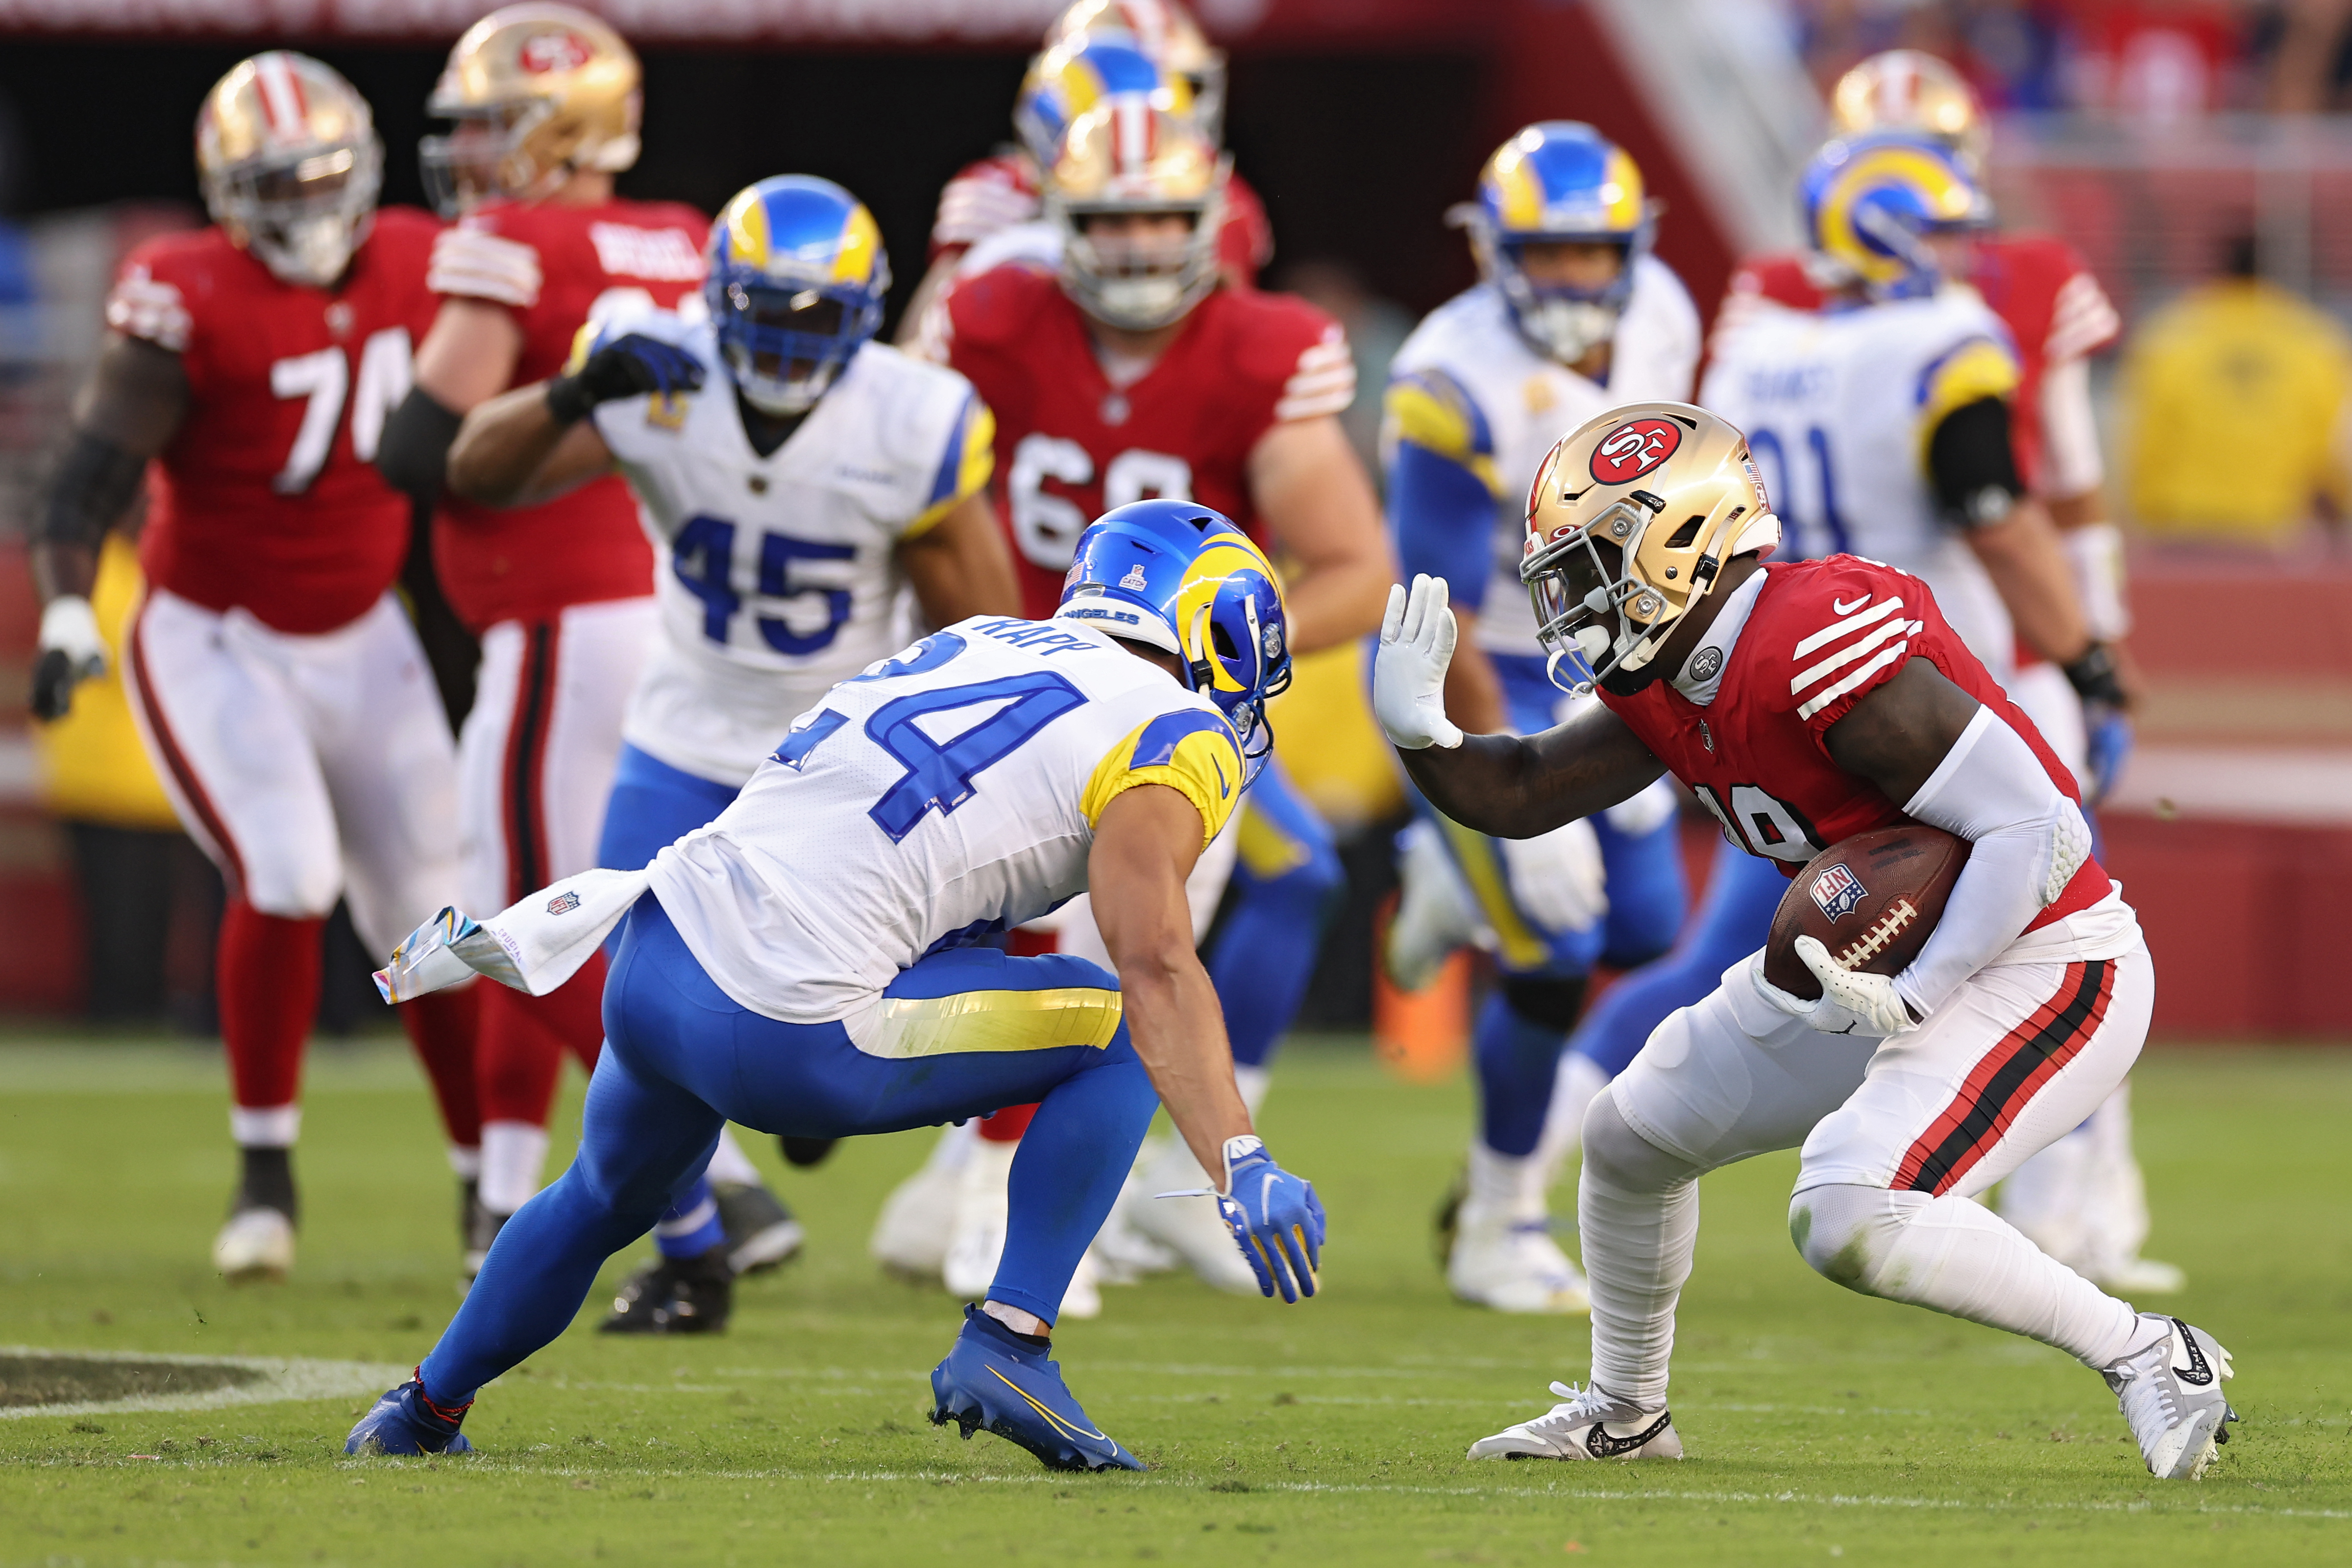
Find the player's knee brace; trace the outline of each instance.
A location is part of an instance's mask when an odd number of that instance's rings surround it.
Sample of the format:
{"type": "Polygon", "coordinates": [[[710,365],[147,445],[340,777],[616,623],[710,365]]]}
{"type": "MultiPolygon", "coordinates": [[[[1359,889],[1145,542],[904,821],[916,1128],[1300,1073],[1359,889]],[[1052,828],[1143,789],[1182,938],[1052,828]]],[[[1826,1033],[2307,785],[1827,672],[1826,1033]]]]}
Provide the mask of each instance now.
{"type": "Polygon", "coordinates": [[[1881,1274],[1916,1211],[1931,1201],[1929,1194],[1842,1184],[1811,1187],[1795,1194],[1790,1202],[1790,1222],[1792,1239],[1808,1264],[1825,1278],[1863,1294],[1878,1295],[1881,1274]]]}
{"type": "Polygon", "coordinates": [[[1530,1023],[1565,1034],[1576,1024],[1587,984],[1583,975],[1566,979],[1537,975],[1506,975],[1500,981],[1503,996],[1515,1013],[1530,1023]]]}

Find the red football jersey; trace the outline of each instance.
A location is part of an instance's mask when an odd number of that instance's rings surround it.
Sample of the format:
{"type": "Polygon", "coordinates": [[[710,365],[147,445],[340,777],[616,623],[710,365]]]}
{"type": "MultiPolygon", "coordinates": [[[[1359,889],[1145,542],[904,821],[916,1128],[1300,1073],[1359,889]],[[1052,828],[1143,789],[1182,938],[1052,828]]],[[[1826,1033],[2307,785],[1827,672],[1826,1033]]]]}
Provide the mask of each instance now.
{"type": "Polygon", "coordinates": [[[387,486],[372,465],[384,421],[410,386],[412,346],[430,323],[436,305],[424,288],[425,259],[439,224],[419,209],[382,208],[340,286],[331,290],[284,283],[216,227],[156,237],[125,258],[105,308],[110,328],[180,354],[192,395],[186,417],[150,472],[150,515],[142,543],[142,566],[149,582],[212,609],[242,608],[278,630],[306,635],[328,632],[362,616],[395,580],[410,539],[410,502],[387,486]]]}
{"type": "MultiPolygon", "coordinates": [[[[617,200],[595,206],[497,204],[470,215],[435,248],[430,282],[436,294],[501,304],[511,311],[525,338],[511,384],[521,385],[557,374],[570,353],[574,335],[590,316],[628,302],[671,308],[699,289],[709,219],[686,205],[617,200]]],[[[495,510],[447,496],[435,520],[435,558],[446,595],[460,616],[477,631],[503,620],[551,618],[567,605],[643,595],[652,592],[653,556],[625,481],[614,474],[539,506],[495,510]]]]}
{"type": "MultiPolygon", "coordinates": [[[[2021,363],[2021,381],[2013,406],[2028,415],[2012,422],[2012,442],[2021,474],[2032,486],[2040,480],[2042,437],[2039,417],[2041,380],[2048,365],[2084,356],[2110,343],[2120,333],[2120,319],[2079,252],[2059,237],[2031,234],[1991,234],[1979,239],[1969,282],[2008,327],[2021,363]]],[[[1753,300],[1763,300],[1804,311],[1820,309],[1824,298],[1806,272],[1802,257],[1786,252],[1750,258],[1735,272],[1717,316],[1717,330],[1738,320],[1753,300]]]]}
{"type": "MultiPolygon", "coordinates": [[[[1007,150],[966,165],[943,188],[929,244],[930,261],[959,255],[999,230],[1038,217],[1042,207],[1035,163],[1024,151],[1007,150]]],[[[1230,279],[1239,278],[1254,284],[1275,253],[1270,223],[1262,201],[1237,174],[1228,177],[1218,254],[1230,279]]]]}
{"type": "MultiPolygon", "coordinates": [[[[1601,699],[1718,819],[1738,847],[1773,859],[1790,878],[1821,850],[1853,834],[1911,821],[1872,784],[1836,766],[1823,737],[1864,696],[1893,679],[1910,657],[1921,657],[2019,732],[2058,788],[2079,803],[2077,784],[2033,725],[1946,624],[1925,582],[1861,557],[1837,554],[1822,560],[1773,564],[1734,643],[1715,700],[1701,708],[1663,679],[1628,698],[1601,691],[1601,699]]],[[[2095,860],[2085,860],[2059,899],[2036,918],[2031,930],[2088,907],[2105,896],[2112,883],[2095,860]]]]}
{"type": "Polygon", "coordinates": [[[1013,544],[1024,589],[1024,615],[1051,616],[1080,531],[1106,510],[1152,495],[1193,499],[1223,513],[1262,543],[1265,542],[1248,491],[1246,463],[1259,438],[1276,423],[1337,414],[1352,401],[1355,374],[1342,330],[1333,319],[1293,296],[1220,288],[1198,304],[1164,353],[1143,375],[1122,387],[1114,387],[1097,356],[1082,314],[1053,274],[1013,264],[961,281],[946,300],[948,363],[969,378],[996,417],[993,498],[1013,544]]]}

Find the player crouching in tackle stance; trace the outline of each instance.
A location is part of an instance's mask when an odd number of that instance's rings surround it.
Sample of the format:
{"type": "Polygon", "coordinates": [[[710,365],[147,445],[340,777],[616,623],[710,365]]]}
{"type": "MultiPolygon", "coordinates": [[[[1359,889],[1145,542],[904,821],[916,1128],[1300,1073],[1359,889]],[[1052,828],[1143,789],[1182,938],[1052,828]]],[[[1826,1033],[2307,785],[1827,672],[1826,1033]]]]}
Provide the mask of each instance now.
{"type": "Polygon", "coordinates": [[[896,1131],[1039,1102],[1011,1174],[1007,1237],[994,1281],[933,1376],[934,1423],[988,1427],[1059,1469],[1142,1468],[1081,1411],[1048,1355],[1048,1336],[1073,1271],[1108,1215],[1159,1100],[1220,1186],[1220,1210],[1267,1295],[1311,1296],[1325,1224],[1311,1185],[1272,1163],[1237,1092],[1216,996],[1196,956],[1183,880],[1271,750],[1263,705],[1290,673],[1283,604],[1266,557],[1223,516],[1190,502],[1155,500],[1117,509],[1086,532],[1054,620],[971,617],[839,685],[799,720],[730,807],[635,872],[593,871],[528,897],[483,928],[451,910],[419,931],[379,979],[393,997],[419,994],[478,969],[529,990],[559,984],[625,913],[604,1000],[608,1041],[591,1082],[575,1163],[503,1227],[467,1301],[413,1380],[388,1393],[352,1431],[350,1453],[464,1452],[458,1426],[476,1392],[567,1327],[605,1258],[644,1232],[700,1171],[725,1121],[803,1138],[896,1131]],[[1015,958],[977,942],[1089,889],[1118,977],[1071,954],[1015,958]]]}
{"type": "Polygon", "coordinates": [[[1553,1384],[1563,1404],[1472,1447],[1471,1457],[1680,1458],[1666,1396],[1675,1302],[1693,1259],[1700,1173],[1766,1151],[1801,1147],[1790,1232],[1809,1264],[1849,1288],[2021,1333],[2067,1351],[2104,1374],[2157,1477],[2196,1477],[2225,1433],[2228,1354],[2204,1331],[2110,1299],[1971,1199],[2097,1107],[2137,1057],[2153,1002],[2151,963],[2133,913],[2094,858],[2070,773],[1955,635],[1919,579],[1853,556],[1765,566],[1780,530],[1739,431],[1696,406],[1665,403],[1625,406],[1588,423],[1553,448],[1531,490],[1523,571],[1553,666],[1588,660],[1601,700],[1537,737],[1466,736],[1444,716],[1442,690],[1455,631],[1440,582],[1393,590],[1375,663],[1375,709],[1413,778],[1440,810],[1482,833],[1522,837],[1605,809],[1670,771],[1721,816],[1771,842],[1801,837],[1821,847],[1869,829],[1923,823],[1969,840],[1970,854],[1935,929],[1912,964],[1892,978],[1842,969],[1809,937],[1796,946],[1823,994],[1807,1002],[1764,981],[1760,952],[1731,965],[1712,994],[1668,1017],[1586,1115],[1578,1217],[1593,1308],[1591,1385],[1553,1384]]]}

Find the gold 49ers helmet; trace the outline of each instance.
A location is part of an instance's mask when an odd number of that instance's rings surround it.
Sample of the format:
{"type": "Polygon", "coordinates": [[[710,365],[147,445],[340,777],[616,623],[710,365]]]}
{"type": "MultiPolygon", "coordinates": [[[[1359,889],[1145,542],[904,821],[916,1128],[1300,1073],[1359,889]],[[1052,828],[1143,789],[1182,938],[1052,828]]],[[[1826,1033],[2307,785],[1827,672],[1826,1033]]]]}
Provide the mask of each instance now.
{"type": "Polygon", "coordinates": [[[315,58],[287,51],[269,51],[239,62],[212,89],[200,110],[195,132],[199,180],[209,211],[233,242],[251,252],[276,276],[292,284],[326,287],[340,279],[372,223],[381,184],[383,152],[368,103],[342,76],[315,58]]]}
{"type": "Polygon", "coordinates": [[[1042,190],[1046,216],[1063,231],[1062,287],[1087,313],[1109,326],[1146,331],[1176,321],[1215,288],[1221,279],[1217,245],[1230,165],[1193,121],[1159,107],[1144,93],[1117,93],[1095,104],[1072,121],[1042,190]],[[1181,218],[1181,233],[1139,235],[1119,219],[1160,216],[1181,218]]]}
{"type": "Polygon", "coordinates": [[[1660,402],[1623,405],[1592,419],[1555,444],[1538,471],[1528,500],[1520,576],[1529,592],[1553,683],[1582,694],[1598,683],[1615,692],[1634,691],[1665,671],[1642,675],[1681,618],[1714,588],[1723,562],[1736,555],[1776,548],[1781,532],[1743,434],[1731,424],[1693,405],[1660,402]],[[1562,679],[1563,661],[1575,670],[1575,679],[1562,679]]]}
{"type": "Polygon", "coordinates": [[[469,27],[456,44],[426,105],[428,114],[456,122],[450,134],[424,138],[419,152],[427,193],[444,216],[454,216],[494,196],[530,200],[548,195],[578,169],[619,172],[634,165],[640,152],[641,69],[634,51],[609,25],[585,11],[560,4],[526,2],[495,10],[469,27]]]}
{"type": "Polygon", "coordinates": [[[1223,52],[1212,45],[1190,13],[1176,0],[1075,0],[1049,28],[1045,40],[1046,49],[1076,43],[1123,43],[1137,49],[1170,75],[1182,79],[1192,100],[1193,116],[1213,145],[1221,143],[1227,65],[1223,52]]]}
{"type": "Polygon", "coordinates": [[[1982,177],[1990,145],[1990,124],[1970,86],[1955,68],[1936,56],[1913,48],[1896,48],[1872,55],[1846,71],[1832,88],[1830,105],[1832,136],[1846,140],[1881,131],[1912,132],[1942,142],[1958,154],[1971,175],[1982,177]]]}

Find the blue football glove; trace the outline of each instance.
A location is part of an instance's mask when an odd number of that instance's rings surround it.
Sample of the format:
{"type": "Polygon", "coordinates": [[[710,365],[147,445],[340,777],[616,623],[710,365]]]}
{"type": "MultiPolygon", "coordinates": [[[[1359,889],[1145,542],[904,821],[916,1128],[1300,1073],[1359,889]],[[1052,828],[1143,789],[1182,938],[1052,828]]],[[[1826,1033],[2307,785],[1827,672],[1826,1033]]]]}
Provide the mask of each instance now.
{"type": "Polygon", "coordinates": [[[1252,1134],[1228,1139],[1223,1146],[1224,1190],[1217,1198],[1219,1211],[1256,1276],[1263,1295],[1271,1298],[1279,1290],[1285,1302],[1294,1303],[1317,1292],[1316,1274],[1326,1227],[1324,1212],[1310,1183],[1278,1167],[1267,1153],[1261,1140],[1252,1134]]]}
{"type": "Polygon", "coordinates": [[[2113,792],[2135,744],[2135,730],[2129,714],[2116,708],[2089,705],[2086,711],[2088,765],[2092,775],[2089,805],[2097,806],[2113,792]]]}
{"type": "Polygon", "coordinates": [[[601,403],[650,394],[667,395],[698,390],[706,379],[703,366],[696,357],[679,346],[644,334],[629,333],[599,346],[576,371],[551,380],[546,395],[549,409],[560,424],[572,425],[601,403]]]}

